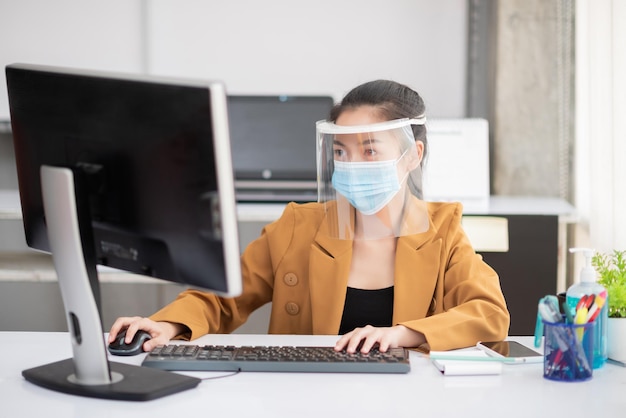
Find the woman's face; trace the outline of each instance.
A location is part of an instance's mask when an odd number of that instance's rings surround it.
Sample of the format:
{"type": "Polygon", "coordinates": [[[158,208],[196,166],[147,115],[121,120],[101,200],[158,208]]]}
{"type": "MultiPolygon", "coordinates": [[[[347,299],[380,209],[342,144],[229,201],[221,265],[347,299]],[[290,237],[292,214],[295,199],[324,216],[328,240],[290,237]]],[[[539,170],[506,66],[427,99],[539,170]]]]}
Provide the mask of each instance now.
{"type": "MultiPolygon", "coordinates": [[[[333,144],[333,152],[335,161],[356,162],[379,161],[397,160],[405,153],[406,145],[402,145],[397,138],[393,135],[393,131],[382,131],[378,132],[336,135],[333,144]]],[[[354,109],[348,109],[342,112],[336,121],[337,125],[347,126],[366,125],[388,121],[380,117],[376,107],[370,106],[361,106],[354,109]]],[[[415,143],[417,153],[408,151],[409,156],[414,156],[408,160],[414,160],[417,156],[417,165],[421,159],[423,144],[420,140],[415,143]]],[[[411,169],[417,166],[411,164],[411,169]]]]}

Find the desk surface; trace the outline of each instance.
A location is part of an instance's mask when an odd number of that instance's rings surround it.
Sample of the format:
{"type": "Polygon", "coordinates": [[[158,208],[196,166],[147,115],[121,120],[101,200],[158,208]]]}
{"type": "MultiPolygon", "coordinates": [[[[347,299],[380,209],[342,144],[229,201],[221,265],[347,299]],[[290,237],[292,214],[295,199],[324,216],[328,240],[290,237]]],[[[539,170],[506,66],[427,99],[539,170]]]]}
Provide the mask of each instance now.
{"type": "MultiPolygon", "coordinates": [[[[180,415],[234,417],[248,416],[263,417],[419,417],[548,417],[565,416],[569,417],[622,416],[626,409],[626,368],[609,364],[595,372],[591,381],[576,383],[553,382],[542,378],[542,364],[505,365],[503,374],[495,376],[442,376],[427,358],[416,352],[411,352],[411,372],[405,375],[349,374],[243,373],[219,379],[203,381],[197,388],[149,402],[132,402],[92,399],[53,392],[31,384],[22,378],[21,370],[70,357],[71,350],[68,333],[53,333],[0,332],[0,415],[8,417],[134,417],[172,417],[180,415]]],[[[337,336],[212,335],[192,342],[201,344],[266,345],[333,345],[337,336]]],[[[121,359],[126,363],[140,364],[142,356],[121,359]]],[[[202,377],[218,377],[225,373],[197,373],[202,377]]],[[[528,345],[533,344],[530,337],[514,338],[528,345]]]]}

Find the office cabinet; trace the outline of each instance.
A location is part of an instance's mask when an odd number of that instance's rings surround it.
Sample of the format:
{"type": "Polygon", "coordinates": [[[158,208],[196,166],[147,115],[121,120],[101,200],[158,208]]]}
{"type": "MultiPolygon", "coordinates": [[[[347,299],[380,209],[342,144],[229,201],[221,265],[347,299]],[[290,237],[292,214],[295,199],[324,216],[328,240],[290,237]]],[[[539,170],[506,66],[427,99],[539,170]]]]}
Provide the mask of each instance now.
{"type": "Polygon", "coordinates": [[[508,220],[509,248],[508,252],[500,252],[478,251],[486,262],[499,274],[502,289],[511,317],[509,335],[532,335],[534,331],[537,311],[537,302],[543,296],[557,293],[557,279],[559,271],[559,217],[555,215],[501,215],[508,220]]]}

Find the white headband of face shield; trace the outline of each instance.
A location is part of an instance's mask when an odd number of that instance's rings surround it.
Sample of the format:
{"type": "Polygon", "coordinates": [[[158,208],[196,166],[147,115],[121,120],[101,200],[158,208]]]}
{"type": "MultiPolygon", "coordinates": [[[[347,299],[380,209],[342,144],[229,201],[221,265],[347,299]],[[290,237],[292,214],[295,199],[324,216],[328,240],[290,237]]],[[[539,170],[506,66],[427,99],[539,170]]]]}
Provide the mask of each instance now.
{"type": "Polygon", "coordinates": [[[390,130],[412,125],[424,125],[426,122],[426,116],[421,116],[419,117],[410,119],[406,118],[365,125],[356,125],[350,126],[340,125],[324,120],[316,122],[318,133],[327,134],[352,134],[383,131],[390,130]]]}

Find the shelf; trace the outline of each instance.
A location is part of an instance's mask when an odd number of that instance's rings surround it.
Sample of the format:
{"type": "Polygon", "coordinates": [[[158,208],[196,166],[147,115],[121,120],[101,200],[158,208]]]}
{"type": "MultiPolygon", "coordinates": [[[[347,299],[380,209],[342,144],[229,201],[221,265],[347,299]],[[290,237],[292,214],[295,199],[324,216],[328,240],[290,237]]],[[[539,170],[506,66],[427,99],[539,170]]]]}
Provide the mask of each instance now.
{"type": "MultiPolygon", "coordinates": [[[[50,255],[33,251],[30,252],[0,253],[0,282],[56,282],[57,278],[52,259],[50,255]]],[[[97,266],[99,279],[102,282],[139,283],[170,283],[163,280],[126,272],[112,268],[101,266],[97,266]]]]}

